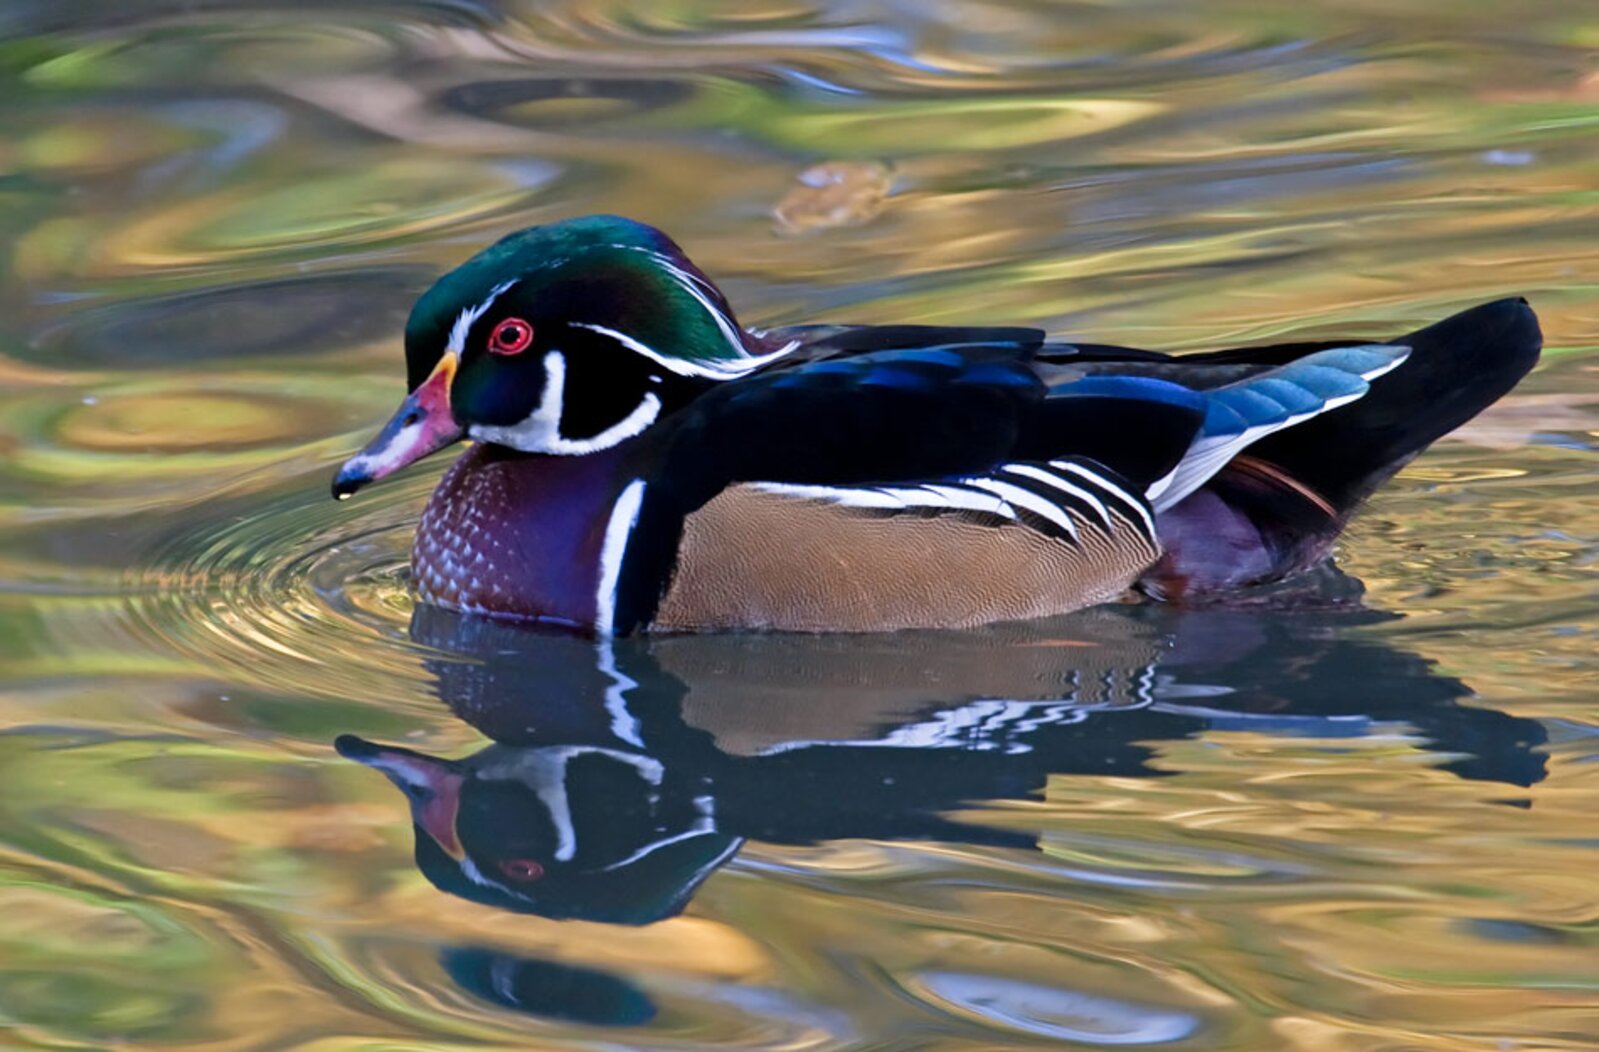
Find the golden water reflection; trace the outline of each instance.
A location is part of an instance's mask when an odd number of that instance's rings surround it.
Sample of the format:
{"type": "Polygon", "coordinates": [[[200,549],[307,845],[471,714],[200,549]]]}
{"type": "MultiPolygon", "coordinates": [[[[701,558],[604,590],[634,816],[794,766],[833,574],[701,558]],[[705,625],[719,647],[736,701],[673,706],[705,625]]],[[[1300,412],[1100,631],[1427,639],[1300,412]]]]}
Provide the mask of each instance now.
{"type": "Polygon", "coordinates": [[[1493,6],[1177,4],[695,2],[648,6],[589,0],[136,5],[12,3],[0,25],[0,639],[0,1011],[8,1047],[299,1048],[1091,1047],[1110,1044],[1216,1049],[1585,1049],[1599,1032],[1596,702],[1599,399],[1594,17],[1568,4],[1493,6]],[[1296,334],[1386,336],[1479,300],[1525,293],[1544,320],[1546,362],[1514,396],[1404,471],[1349,532],[1339,561],[1366,586],[1363,614],[1344,582],[1320,582],[1317,611],[1103,611],[1083,619],[934,640],[669,640],[601,657],[573,640],[526,644],[414,620],[404,572],[410,530],[437,467],[340,506],[325,499],[326,471],[388,412],[401,379],[397,337],[410,301],[439,270],[519,225],[603,209],[669,228],[757,325],[817,320],[1034,323],[1066,335],[1182,349],[1296,334]],[[339,735],[481,765],[597,746],[624,756],[581,799],[619,846],[640,772],[662,771],[661,822],[687,822],[683,867],[609,902],[647,923],[483,905],[417,863],[407,801],[377,773],[336,755],[339,735]]]}

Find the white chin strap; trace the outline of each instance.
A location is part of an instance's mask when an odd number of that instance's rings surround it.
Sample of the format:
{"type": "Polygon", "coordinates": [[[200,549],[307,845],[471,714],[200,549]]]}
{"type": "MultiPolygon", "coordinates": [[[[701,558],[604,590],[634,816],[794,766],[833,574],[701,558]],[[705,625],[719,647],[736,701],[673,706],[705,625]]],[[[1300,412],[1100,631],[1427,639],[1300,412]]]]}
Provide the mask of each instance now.
{"type": "Polygon", "coordinates": [[[507,446],[523,452],[562,455],[581,455],[610,448],[641,433],[656,421],[662,408],[660,398],[653,393],[646,393],[636,407],[619,422],[592,436],[580,439],[569,439],[561,433],[560,426],[564,404],[566,360],[561,351],[549,351],[543,361],[546,373],[544,390],[538,407],[524,420],[511,426],[472,425],[467,432],[474,440],[507,446]]]}

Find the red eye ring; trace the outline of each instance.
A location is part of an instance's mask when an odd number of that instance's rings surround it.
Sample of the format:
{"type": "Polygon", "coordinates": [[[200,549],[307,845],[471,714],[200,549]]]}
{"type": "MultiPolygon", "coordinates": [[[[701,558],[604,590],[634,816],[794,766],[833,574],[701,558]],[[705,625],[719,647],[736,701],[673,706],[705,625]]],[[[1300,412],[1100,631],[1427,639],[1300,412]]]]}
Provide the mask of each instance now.
{"type": "Polygon", "coordinates": [[[500,321],[491,332],[488,343],[488,349],[493,353],[503,355],[513,355],[522,353],[531,345],[534,333],[533,326],[521,318],[509,317],[500,321]]]}
{"type": "Polygon", "coordinates": [[[536,880],[543,876],[544,868],[541,864],[531,859],[516,858],[499,861],[498,866],[503,875],[519,882],[528,882],[536,880]]]}

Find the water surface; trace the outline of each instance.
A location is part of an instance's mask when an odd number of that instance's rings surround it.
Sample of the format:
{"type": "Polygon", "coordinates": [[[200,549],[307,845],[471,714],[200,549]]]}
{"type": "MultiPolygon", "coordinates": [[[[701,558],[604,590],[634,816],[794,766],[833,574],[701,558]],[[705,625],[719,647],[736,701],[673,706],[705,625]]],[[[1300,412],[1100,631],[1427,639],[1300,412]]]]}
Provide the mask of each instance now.
{"type": "Polygon", "coordinates": [[[1170,1047],[1174,1049],[1475,1050],[1593,1048],[1599,1034],[1599,492],[1593,483],[1599,415],[1599,15],[1582,4],[1353,4],[904,2],[213,2],[16,0],[0,10],[0,982],[5,1047],[235,1049],[1170,1047]],[[1187,349],[1299,334],[1386,337],[1487,298],[1527,294],[1550,345],[1541,369],[1500,406],[1402,472],[1348,534],[1336,574],[1227,612],[1115,607],[1031,626],[870,639],[668,639],[598,647],[415,611],[404,582],[408,538],[438,464],[333,505],[328,472],[393,409],[403,378],[397,335],[411,300],[435,275],[498,235],[530,223],[603,209],[670,229],[756,325],[819,320],[1026,323],[1069,337],[1187,349]],[[445,789],[460,800],[455,844],[434,840],[428,801],[445,789]]]}

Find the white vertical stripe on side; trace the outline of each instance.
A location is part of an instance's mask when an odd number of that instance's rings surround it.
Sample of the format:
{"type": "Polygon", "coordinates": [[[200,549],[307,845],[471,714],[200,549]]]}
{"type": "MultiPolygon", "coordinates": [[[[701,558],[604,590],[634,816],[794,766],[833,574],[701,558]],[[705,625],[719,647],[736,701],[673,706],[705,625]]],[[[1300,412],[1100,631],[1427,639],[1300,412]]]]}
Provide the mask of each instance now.
{"type": "Polygon", "coordinates": [[[603,637],[611,636],[613,630],[616,601],[620,575],[631,533],[637,522],[646,485],[642,479],[636,479],[626,486],[613,506],[604,537],[600,560],[600,577],[596,599],[596,632],[603,637]]]}

